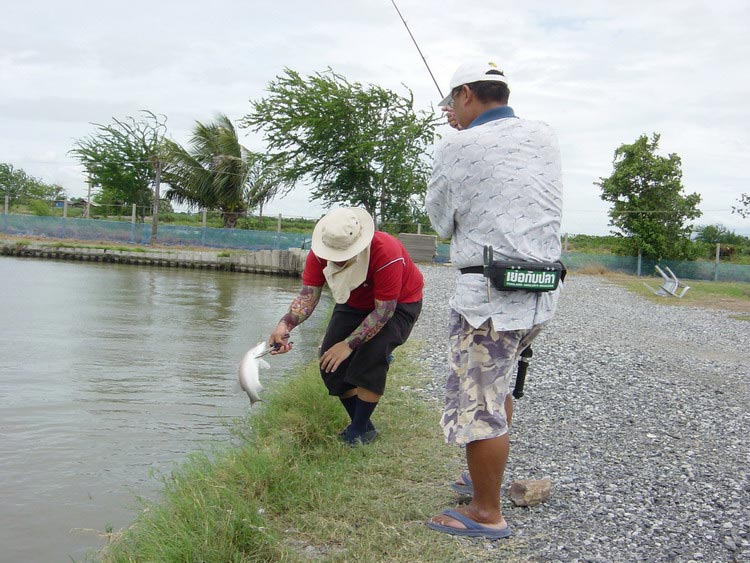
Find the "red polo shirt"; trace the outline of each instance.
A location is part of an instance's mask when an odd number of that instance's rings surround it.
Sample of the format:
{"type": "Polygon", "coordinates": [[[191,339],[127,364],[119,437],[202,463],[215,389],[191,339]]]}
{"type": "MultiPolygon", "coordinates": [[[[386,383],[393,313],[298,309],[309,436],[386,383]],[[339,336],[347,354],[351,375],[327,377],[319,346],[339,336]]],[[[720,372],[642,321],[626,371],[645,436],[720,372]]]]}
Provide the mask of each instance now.
{"type": "MultiPolygon", "coordinates": [[[[389,301],[396,299],[400,303],[413,303],[422,299],[423,279],[422,275],[399,240],[387,233],[375,231],[370,248],[370,258],[366,280],[351,292],[347,305],[358,309],[371,310],[375,307],[374,300],[389,301]]],[[[321,288],[326,282],[323,271],[328,261],[319,258],[310,250],[302,276],[302,284],[321,288]]]]}

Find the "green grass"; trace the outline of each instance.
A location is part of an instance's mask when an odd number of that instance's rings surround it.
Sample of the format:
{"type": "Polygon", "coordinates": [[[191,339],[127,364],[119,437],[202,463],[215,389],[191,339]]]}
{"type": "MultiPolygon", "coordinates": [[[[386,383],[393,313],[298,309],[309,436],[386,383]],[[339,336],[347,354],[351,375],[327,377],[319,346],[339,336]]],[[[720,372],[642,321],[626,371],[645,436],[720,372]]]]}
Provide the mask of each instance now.
{"type": "Polygon", "coordinates": [[[112,244],[88,244],[72,243],[56,242],[54,243],[46,244],[43,246],[49,246],[55,248],[86,248],[112,250],[130,252],[147,252],[151,250],[140,247],[132,246],[127,246],[112,244]]]}
{"type": "Polygon", "coordinates": [[[657,296],[645,286],[644,282],[656,289],[662,284],[662,277],[637,277],[624,274],[605,272],[607,278],[637,294],[656,302],[676,305],[718,308],[740,312],[750,312],[750,283],[742,282],[721,282],[690,280],[683,280],[690,288],[682,298],[668,298],[657,296]]]}
{"type": "Polygon", "coordinates": [[[614,236],[595,236],[578,234],[580,235],[569,235],[567,238],[567,248],[569,252],[577,252],[589,254],[616,254],[618,249],[622,244],[622,239],[614,236]]]}
{"type": "MultiPolygon", "coordinates": [[[[389,373],[389,390],[372,418],[382,435],[367,447],[350,448],[337,440],[337,433],[348,421],[337,399],[327,396],[314,363],[266,397],[260,410],[233,429],[239,445],[211,455],[195,455],[164,481],[163,500],[147,505],[132,526],[116,537],[103,554],[104,561],[245,561],[438,562],[484,560],[487,551],[480,544],[465,544],[427,529],[425,520],[457,501],[447,486],[447,479],[459,471],[462,450],[444,445],[438,423],[440,412],[401,387],[420,385],[416,369],[402,349],[389,373]]],[[[514,552],[520,540],[510,540],[497,549],[496,554],[509,561],[518,560],[514,552]]]]}

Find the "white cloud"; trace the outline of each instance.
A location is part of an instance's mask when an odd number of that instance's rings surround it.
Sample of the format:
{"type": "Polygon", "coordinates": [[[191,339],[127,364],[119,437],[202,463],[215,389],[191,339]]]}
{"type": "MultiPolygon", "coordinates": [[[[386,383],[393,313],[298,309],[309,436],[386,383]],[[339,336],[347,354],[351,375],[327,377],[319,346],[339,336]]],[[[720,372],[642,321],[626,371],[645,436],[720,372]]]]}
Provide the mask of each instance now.
{"type": "MultiPolygon", "coordinates": [[[[195,120],[207,120],[220,111],[237,120],[250,110],[249,100],[261,97],[268,82],[286,66],[306,74],[332,67],[354,81],[376,83],[403,93],[403,83],[413,90],[418,109],[429,109],[440,97],[392,4],[388,0],[244,2],[220,0],[207,4],[193,0],[150,2],[135,0],[122,4],[29,0],[9,4],[0,20],[0,158],[45,179],[63,183],[71,195],[82,195],[86,188],[80,168],[67,154],[75,139],[91,133],[90,122],[106,122],[147,109],[168,115],[171,137],[185,143],[195,120]]],[[[518,0],[495,4],[476,0],[438,0],[429,3],[399,0],[399,6],[443,91],[455,67],[466,58],[484,54],[496,60],[511,76],[512,104],[520,116],[549,121],[559,134],[564,160],[566,201],[564,227],[567,232],[608,233],[606,209],[593,182],[610,173],[613,150],[643,134],[662,133],[661,150],[682,156],[686,191],[701,193],[705,212],[699,223],[719,222],[739,232],[750,233],[750,221],[729,213],[741,193],[749,191],[746,148],[750,143],[746,105],[750,89],[750,42],[744,29],[750,18],[750,5],[740,0],[635,1],[626,3],[592,0],[573,3],[548,0],[518,0]]],[[[269,206],[268,212],[318,217],[323,208],[308,201],[304,187],[269,206]]],[[[263,146],[259,137],[243,131],[253,149],[263,146]]]]}

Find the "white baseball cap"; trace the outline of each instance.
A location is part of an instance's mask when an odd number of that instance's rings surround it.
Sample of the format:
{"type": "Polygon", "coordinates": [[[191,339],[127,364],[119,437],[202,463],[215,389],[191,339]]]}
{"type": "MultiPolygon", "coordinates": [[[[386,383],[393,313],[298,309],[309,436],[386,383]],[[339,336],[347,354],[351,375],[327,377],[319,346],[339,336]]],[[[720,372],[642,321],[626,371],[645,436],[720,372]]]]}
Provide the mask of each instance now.
{"type": "Polygon", "coordinates": [[[450,90],[447,96],[440,101],[438,105],[443,106],[452,104],[452,91],[456,88],[465,84],[470,84],[475,82],[488,81],[502,82],[508,85],[508,80],[503,71],[494,62],[485,60],[479,60],[465,63],[458,67],[451,79],[450,84],[450,90]]]}

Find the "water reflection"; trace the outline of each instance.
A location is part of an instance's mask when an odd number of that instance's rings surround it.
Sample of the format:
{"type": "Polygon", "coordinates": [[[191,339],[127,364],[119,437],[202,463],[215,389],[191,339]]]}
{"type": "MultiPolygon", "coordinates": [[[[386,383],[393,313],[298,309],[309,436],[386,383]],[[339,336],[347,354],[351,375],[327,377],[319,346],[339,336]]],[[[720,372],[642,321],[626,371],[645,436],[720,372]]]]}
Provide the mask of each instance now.
{"type": "MultiPolygon", "coordinates": [[[[299,288],[299,280],[258,275],[0,258],[0,293],[3,297],[0,321],[0,497],[4,498],[0,521],[0,544],[8,561],[55,561],[81,557],[86,549],[102,544],[95,533],[71,533],[71,529],[102,529],[109,524],[120,529],[135,516],[133,493],[149,496],[159,487],[151,471],[165,471],[191,451],[227,440],[226,421],[247,412],[250,404],[236,383],[237,365],[246,350],[269,334],[299,288]]],[[[266,387],[300,363],[314,357],[324,313],[320,312],[295,337],[295,353],[271,359],[272,369],[263,371],[266,387]]]]}

